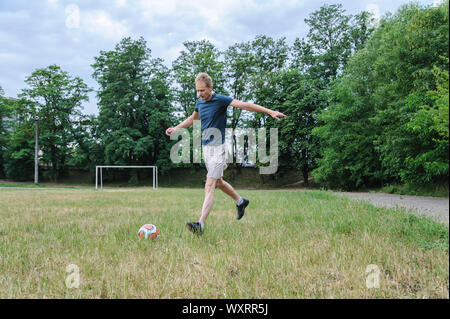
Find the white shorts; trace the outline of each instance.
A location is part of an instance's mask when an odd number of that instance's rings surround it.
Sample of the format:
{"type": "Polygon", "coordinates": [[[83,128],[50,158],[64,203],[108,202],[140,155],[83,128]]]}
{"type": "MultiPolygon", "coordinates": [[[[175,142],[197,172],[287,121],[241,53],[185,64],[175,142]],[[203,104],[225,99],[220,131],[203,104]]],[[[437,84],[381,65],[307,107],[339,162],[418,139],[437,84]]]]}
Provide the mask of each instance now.
{"type": "Polygon", "coordinates": [[[226,150],[223,144],[216,146],[212,146],[206,145],[202,146],[203,157],[205,162],[205,164],[207,171],[207,178],[212,178],[219,179],[223,177],[223,171],[227,168],[226,159],[226,150]]]}

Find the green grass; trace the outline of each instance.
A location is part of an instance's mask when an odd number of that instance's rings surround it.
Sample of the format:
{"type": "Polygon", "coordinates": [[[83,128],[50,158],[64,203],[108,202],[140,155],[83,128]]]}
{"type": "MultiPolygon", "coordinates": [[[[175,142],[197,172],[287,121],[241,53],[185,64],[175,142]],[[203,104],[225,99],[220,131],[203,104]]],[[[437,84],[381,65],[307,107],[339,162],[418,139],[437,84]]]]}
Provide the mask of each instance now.
{"type": "Polygon", "coordinates": [[[14,183],[4,184],[0,183],[0,187],[11,187],[9,188],[17,187],[21,188],[25,187],[30,188],[34,188],[39,187],[38,185],[24,184],[14,183]]]}
{"type": "Polygon", "coordinates": [[[375,190],[370,190],[372,191],[384,193],[404,195],[424,196],[439,197],[444,197],[449,198],[449,187],[448,182],[444,184],[437,185],[433,186],[427,186],[416,188],[409,187],[406,185],[389,185],[379,188],[375,190]]]}
{"type": "Polygon", "coordinates": [[[219,190],[203,236],[196,236],[187,231],[184,224],[188,220],[198,220],[203,199],[203,189],[160,188],[156,192],[150,188],[106,189],[101,191],[81,189],[0,190],[0,298],[449,298],[449,236],[448,227],[423,217],[410,216],[402,211],[377,208],[367,203],[351,201],[324,191],[237,190],[251,201],[243,220],[235,220],[235,204],[219,190]],[[159,227],[161,236],[155,241],[138,240],[137,231],[143,223],[153,223],[159,227]],[[380,288],[366,288],[366,266],[376,264],[380,270],[380,288]],[[70,263],[79,266],[80,288],[67,288],[65,281],[70,274],[65,271],[70,263]]]}
{"type": "Polygon", "coordinates": [[[1,184],[0,182],[0,187],[17,188],[69,188],[73,189],[78,188],[75,186],[71,186],[57,185],[53,185],[37,184],[39,185],[31,184],[25,184],[13,183],[1,184]]]}

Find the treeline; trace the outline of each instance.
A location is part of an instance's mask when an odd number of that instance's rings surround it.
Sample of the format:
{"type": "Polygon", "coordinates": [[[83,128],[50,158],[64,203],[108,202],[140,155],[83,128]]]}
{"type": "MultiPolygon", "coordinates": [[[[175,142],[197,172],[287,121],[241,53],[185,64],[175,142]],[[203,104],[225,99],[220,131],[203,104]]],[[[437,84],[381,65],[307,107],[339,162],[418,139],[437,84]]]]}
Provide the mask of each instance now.
{"type": "Polygon", "coordinates": [[[45,173],[55,181],[71,167],[94,171],[95,165],[157,165],[163,174],[176,166],[170,160],[170,149],[174,143],[164,133],[165,129],[192,114],[197,97],[194,80],[198,72],[208,72],[213,78],[216,92],[278,110],[289,116],[278,123],[261,114],[246,112],[233,108],[229,111],[228,126],[232,128],[277,127],[279,132],[279,167],[302,171],[306,183],[310,173],[323,187],[349,189],[397,183],[413,186],[433,184],[448,180],[448,112],[449,107],[448,90],[448,0],[437,7],[408,4],[377,22],[367,11],[354,15],[347,14],[342,5],[324,5],[304,20],[310,29],[304,38],[298,38],[290,46],[285,38],[275,39],[261,34],[250,42],[236,43],[222,52],[209,41],[188,41],[169,69],[161,59],[153,57],[145,39],[124,38],[112,51],[100,51],[92,66],[94,79],[98,82],[98,116],[85,116],[80,108],[91,90],[80,78],[71,76],[56,65],[36,70],[25,81],[28,86],[14,99],[0,98],[0,177],[18,180],[32,179],[34,167],[35,124],[39,124],[40,164],[46,167],[45,173]]]}

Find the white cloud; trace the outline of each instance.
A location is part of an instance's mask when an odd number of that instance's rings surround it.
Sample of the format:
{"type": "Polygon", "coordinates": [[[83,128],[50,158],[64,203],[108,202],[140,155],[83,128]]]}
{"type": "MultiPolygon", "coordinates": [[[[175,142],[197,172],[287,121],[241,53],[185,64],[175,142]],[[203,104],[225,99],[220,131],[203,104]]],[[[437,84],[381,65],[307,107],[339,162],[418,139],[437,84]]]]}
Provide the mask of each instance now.
{"type": "Polygon", "coordinates": [[[115,21],[110,17],[108,13],[102,10],[97,10],[95,11],[89,11],[85,13],[83,11],[81,14],[81,27],[83,31],[100,36],[113,40],[118,40],[130,34],[130,28],[125,20],[115,21]]]}
{"type": "Polygon", "coordinates": [[[305,1],[301,0],[271,0],[264,2],[262,5],[266,7],[272,7],[281,8],[287,6],[298,6],[304,4],[305,1]]]}
{"type": "Polygon", "coordinates": [[[59,4],[59,0],[47,0],[48,3],[53,6],[57,6],[59,4]]]}
{"type": "Polygon", "coordinates": [[[65,24],[67,28],[72,29],[76,29],[80,27],[80,11],[78,5],[74,4],[69,4],[71,5],[66,6],[65,11],[66,17],[65,24]]]}
{"type": "Polygon", "coordinates": [[[127,0],[115,0],[117,6],[121,7],[125,7],[127,4],[127,0]]]}
{"type": "Polygon", "coordinates": [[[183,3],[182,8],[187,11],[191,11],[191,13],[195,13],[199,15],[206,22],[208,26],[214,28],[219,26],[226,20],[228,15],[232,14],[233,11],[239,9],[244,10],[254,5],[252,0],[217,0],[213,2],[206,0],[201,0],[197,1],[187,1],[183,3]]]}
{"type": "MultiPolygon", "coordinates": [[[[26,10],[20,10],[18,11],[0,11],[0,22],[2,22],[8,25],[14,26],[17,25],[21,25],[32,19],[32,14],[26,10]]],[[[5,28],[0,30],[4,32],[11,31],[10,29],[5,28]]]]}
{"type": "Polygon", "coordinates": [[[143,15],[146,17],[166,15],[169,15],[175,12],[177,8],[177,1],[175,0],[140,0],[137,5],[142,8],[143,15]]]}
{"type": "MultiPolygon", "coordinates": [[[[57,64],[73,75],[81,76],[89,85],[95,87],[96,83],[91,77],[92,71],[91,65],[100,51],[113,49],[116,43],[126,36],[138,37],[143,36],[152,52],[152,57],[163,58],[168,67],[185,48],[182,43],[188,41],[208,40],[222,50],[235,43],[253,40],[256,35],[265,34],[276,39],[286,35],[289,45],[297,38],[305,36],[308,29],[303,19],[324,4],[331,2],[324,0],[135,0],[99,0],[95,1],[79,0],[36,0],[32,1],[0,0],[0,72],[0,84],[8,96],[15,96],[24,85],[23,80],[35,69],[53,64],[57,64]]],[[[376,0],[358,1],[344,0],[340,1],[348,13],[355,14],[365,8],[372,12],[377,19],[388,10],[392,12],[410,0],[376,0]]],[[[443,0],[416,0],[424,4],[438,4],[443,0]]],[[[95,97],[90,103],[95,110],[95,97]]]]}
{"type": "Polygon", "coordinates": [[[371,3],[366,6],[365,11],[366,11],[372,14],[374,16],[372,16],[374,21],[372,22],[367,22],[369,23],[371,27],[377,26],[377,25],[379,22],[381,16],[380,12],[380,8],[377,4],[371,3]]]}
{"type": "Polygon", "coordinates": [[[174,46],[166,50],[166,56],[168,57],[168,61],[166,62],[171,62],[175,61],[178,56],[181,54],[179,53],[185,49],[185,47],[184,46],[180,44],[181,45],[174,46]]]}

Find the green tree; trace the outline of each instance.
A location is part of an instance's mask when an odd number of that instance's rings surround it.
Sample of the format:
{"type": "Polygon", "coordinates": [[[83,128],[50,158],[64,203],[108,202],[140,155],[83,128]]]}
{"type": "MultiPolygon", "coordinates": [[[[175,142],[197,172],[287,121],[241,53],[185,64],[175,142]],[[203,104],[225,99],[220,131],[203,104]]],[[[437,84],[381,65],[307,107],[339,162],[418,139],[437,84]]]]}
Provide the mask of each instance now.
{"type": "MultiPolygon", "coordinates": [[[[98,81],[100,88],[98,92],[99,106],[98,129],[104,149],[105,164],[112,165],[157,165],[162,173],[170,168],[170,150],[168,144],[159,142],[166,140],[165,129],[171,125],[171,96],[169,86],[169,71],[163,64],[161,59],[151,59],[151,52],[143,38],[135,40],[128,37],[121,40],[112,51],[101,51],[99,56],[95,58],[93,77],[98,81]]],[[[132,178],[136,180],[137,176],[134,172],[132,178]]]]}
{"type": "Polygon", "coordinates": [[[35,134],[34,117],[32,117],[29,111],[29,100],[21,99],[11,101],[11,111],[9,114],[10,117],[7,137],[3,154],[3,165],[5,177],[12,180],[23,181],[32,179],[34,171],[34,160],[35,134]]]}
{"type": "MultiPolygon", "coordinates": [[[[319,137],[319,148],[320,156],[316,159],[317,167],[312,171],[315,181],[328,188],[337,188],[352,190],[363,186],[376,185],[381,182],[381,166],[379,157],[373,144],[374,140],[379,133],[379,126],[373,125],[371,120],[376,114],[372,96],[376,86],[373,72],[371,72],[373,62],[378,52],[365,47],[357,52],[350,58],[342,75],[330,87],[327,93],[327,107],[320,111],[316,127],[312,131],[312,135],[319,137]]],[[[374,40],[369,40],[369,47],[374,40]]]]}
{"type": "MultiPolygon", "coordinates": [[[[284,37],[277,40],[265,35],[258,35],[251,43],[252,61],[252,71],[248,84],[250,88],[251,95],[249,97],[255,103],[271,109],[280,109],[280,105],[279,96],[276,94],[277,90],[277,83],[278,73],[282,71],[286,65],[289,54],[289,48],[284,37]]],[[[276,122],[271,120],[267,121],[267,115],[260,113],[248,113],[247,117],[241,120],[245,126],[256,128],[266,128],[268,133],[270,128],[276,126],[276,122]]],[[[260,173],[260,179],[261,183],[265,183],[265,176],[260,173]]],[[[268,150],[270,139],[266,137],[267,145],[268,150]]],[[[257,160],[256,164],[257,168],[261,163],[257,160]]],[[[276,174],[272,174],[271,178],[276,178],[276,174]]]]}
{"type": "Polygon", "coordinates": [[[442,147],[441,138],[438,133],[433,127],[433,121],[427,120],[420,111],[423,104],[435,108],[435,102],[427,92],[436,89],[436,79],[433,71],[435,67],[442,70],[448,70],[448,50],[449,40],[448,1],[438,7],[425,7],[414,4],[404,6],[377,31],[378,35],[375,39],[374,48],[379,53],[373,64],[373,70],[376,75],[377,86],[373,96],[377,113],[374,119],[374,124],[384,128],[375,141],[378,150],[386,173],[392,181],[398,181],[414,186],[433,183],[439,180],[448,178],[448,155],[446,149],[442,147]]]}
{"type": "Polygon", "coordinates": [[[4,178],[5,176],[3,168],[4,164],[4,160],[3,159],[9,137],[10,131],[10,126],[12,111],[11,105],[13,101],[10,99],[4,97],[4,91],[0,85],[0,178],[4,178]]]}
{"type": "Polygon", "coordinates": [[[102,143],[101,134],[99,130],[99,124],[98,117],[94,115],[84,115],[79,120],[73,132],[75,143],[73,150],[72,156],[69,162],[69,166],[82,170],[87,170],[91,172],[92,180],[95,175],[95,166],[101,163],[104,163],[104,147],[102,143]]]}
{"type": "Polygon", "coordinates": [[[346,14],[341,5],[325,5],[310,15],[305,21],[310,28],[305,39],[296,39],[291,50],[292,56],[290,67],[282,76],[280,82],[281,88],[279,93],[280,101],[283,105],[283,111],[290,116],[286,119],[287,125],[281,128],[281,157],[293,166],[302,171],[305,184],[308,184],[308,173],[317,166],[320,155],[327,147],[327,154],[331,152],[328,147],[329,137],[322,142],[318,141],[327,134],[311,134],[324,118],[317,115],[322,111],[332,109],[329,103],[333,101],[333,94],[330,89],[334,81],[337,81],[345,68],[351,55],[361,49],[369,38],[373,29],[368,27],[371,16],[366,11],[354,16],[346,14]]]}
{"type": "Polygon", "coordinates": [[[303,58],[309,73],[312,77],[321,79],[325,86],[332,81],[336,79],[338,75],[342,70],[351,54],[350,29],[350,16],[346,15],[342,5],[324,5],[318,10],[313,12],[305,21],[309,27],[309,31],[307,35],[307,43],[300,41],[296,41],[294,48],[298,46],[300,50],[310,53],[308,56],[302,55],[299,58],[303,58]]]}
{"type": "MultiPolygon", "coordinates": [[[[243,43],[237,43],[229,47],[224,54],[226,80],[227,88],[233,98],[243,101],[247,101],[251,99],[252,93],[249,86],[254,70],[255,59],[252,50],[251,42],[245,42],[243,43]]],[[[236,108],[232,108],[231,116],[228,127],[230,127],[234,133],[236,128],[241,124],[242,120],[242,109],[236,108]]],[[[237,144],[235,135],[233,133],[233,143],[234,147],[233,152],[233,157],[235,157],[237,144]]],[[[237,168],[239,173],[241,165],[237,163],[232,166],[237,168]]],[[[246,124],[242,123],[243,126],[246,124]]]]}
{"type": "Polygon", "coordinates": [[[373,18],[369,13],[364,11],[355,15],[347,15],[341,4],[335,5],[324,5],[320,9],[313,12],[305,21],[309,28],[306,38],[302,39],[297,38],[293,44],[292,53],[293,57],[291,66],[295,67],[308,74],[315,79],[319,79],[320,88],[324,89],[341,74],[350,56],[363,47],[371,35],[374,29],[369,25],[373,18]]]}
{"type": "MultiPolygon", "coordinates": [[[[378,127],[371,125],[370,118],[375,115],[373,105],[368,97],[361,93],[365,88],[361,81],[364,74],[355,70],[352,74],[348,69],[349,74],[331,88],[330,94],[334,99],[329,106],[320,113],[319,120],[322,125],[318,125],[312,130],[312,134],[320,138],[320,148],[321,156],[317,158],[317,167],[312,173],[316,182],[328,188],[352,190],[365,186],[379,185],[381,178],[381,166],[379,158],[372,141],[376,136],[378,127]]],[[[363,69],[368,64],[362,64],[363,61],[368,62],[368,56],[359,51],[356,58],[349,63],[349,69],[363,69]]]]}
{"type": "MultiPolygon", "coordinates": [[[[436,89],[428,92],[434,102],[434,108],[427,106],[423,106],[421,111],[429,113],[431,115],[433,123],[432,128],[437,131],[442,138],[442,142],[448,144],[449,136],[449,71],[444,69],[440,69],[435,66],[433,72],[436,78],[436,89]]],[[[447,64],[449,59],[447,57],[447,64]]]]}
{"type": "Polygon", "coordinates": [[[421,145],[430,145],[420,152],[416,153],[414,157],[410,155],[405,159],[406,169],[401,172],[402,180],[407,183],[416,185],[427,184],[431,182],[443,182],[448,181],[449,167],[449,77],[448,70],[439,69],[435,65],[433,74],[436,76],[436,89],[428,92],[428,96],[432,99],[431,105],[422,105],[414,115],[411,121],[406,124],[410,132],[419,138],[421,145]],[[416,174],[419,172],[423,174],[416,174]]]}
{"type": "MultiPolygon", "coordinates": [[[[253,67],[253,71],[250,77],[249,83],[251,91],[251,98],[255,103],[271,109],[278,107],[277,102],[275,98],[277,73],[281,71],[286,65],[289,53],[289,47],[286,43],[286,38],[281,38],[275,41],[273,38],[263,35],[259,35],[252,41],[253,67]]],[[[265,125],[266,115],[259,113],[252,113],[253,117],[252,126],[256,128],[263,127],[268,127],[265,125]]]]}
{"type": "Polygon", "coordinates": [[[375,29],[374,25],[376,21],[373,15],[366,11],[360,13],[355,15],[350,15],[350,22],[348,38],[349,38],[352,54],[363,48],[367,42],[370,38],[375,29]]]}
{"type": "Polygon", "coordinates": [[[23,89],[19,96],[22,99],[27,101],[22,104],[25,109],[25,113],[29,114],[30,118],[28,123],[34,127],[34,120],[39,120],[39,146],[43,153],[41,159],[50,169],[50,175],[55,183],[58,179],[58,175],[66,170],[68,161],[71,157],[72,145],[74,141],[73,136],[74,122],[81,116],[82,102],[88,100],[88,93],[90,90],[80,77],[72,77],[66,72],[56,65],[52,65],[35,71],[24,81],[28,84],[29,88],[23,89]]]}
{"type": "Polygon", "coordinates": [[[220,59],[222,53],[210,42],[205,39],[200,41],[187,41],[183,43],[185,49],[180,52],[180,56],[172,63],[172,71],[175,82],[175,103],[177,110],[182,113],[180,118],[184,119],[188,117],[192,114],[197,98],[197,94],[195,84],[195,79],[198,74],[202,72],[208,73],[212,77],[215,92],[225,95],[225,85],[224,64],[220,59]]]}
{"type": "Polygon", "coordinates": [[[316,89],[317,83],[307,75],[295,68],[291,68],[279,73],[277,80],[277,84],[279,91],[275,96],[279,96],[278,103],[280,112],[289,115],[280,123],[274,123],[274,127],[278,127],[280,140],[279,141],[280,152],[279,165],[285,167],[289,167],[301,171],[305,185],[308,185],[308,175],[310,171],[314,166],[314,161],[317,154],[317,138],[311,134],[312,129],[316,126],[317,122],[316,106],[320,97],[320,91],[316,89]]]}
{"type": "MultiPolygon", "coordinates": [[[[249,85],[253,72],[255,59],[252,53],[252,47],[250,42],[245,42],[243,43],[237,43],[229,47],[224,53],[225,63],[225,71],[227,88],[233,98],[243,101],[251,100],[251,92],[249,85]]],[[[230,127],[234,129],[238,126],[242,111],[240,108],[233,108],[230,127]]]]}
{"type": "Polygon", "coordinates": [[[342,77],[337,80],[330,91],[328,107],[322,111],[319,117],[321,125],[312,132],[320,138],[322,146],[319,166],[312,174],[325,186],[350,189],[365,186],[395,182],[402,182],[415,187],[448,179],[448,138],[445,134],[448,120],[441,120],[448,112],[448,88],[444,85],[448,68],[448,2],[438,7],[424,7],[414,4],[403,6],[393,15],[389,15],[384,18],[365,46],[350,59],[342,77]]]}

